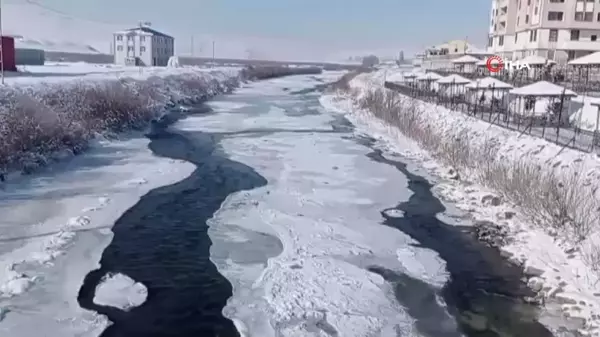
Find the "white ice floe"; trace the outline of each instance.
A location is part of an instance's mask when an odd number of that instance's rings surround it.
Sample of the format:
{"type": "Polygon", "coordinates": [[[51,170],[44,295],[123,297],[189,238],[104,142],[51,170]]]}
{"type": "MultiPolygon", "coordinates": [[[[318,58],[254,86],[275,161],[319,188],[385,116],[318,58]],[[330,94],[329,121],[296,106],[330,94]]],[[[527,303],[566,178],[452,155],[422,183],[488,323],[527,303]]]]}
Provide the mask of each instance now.
{"type": "MultiPolygon", "coordinates": [[[[414,241],[398,230],[382,224],[383,219],[380,212],[408,199],[410,192],[406,187],[407,181],[394,167],[372,161],[366,156],[371,150],[351,140],[329,132],[334,116],[326,113],[300,116],[286,115],[285,111],[298,104],[283,88],[295,89],[315,86],[308,75],[259,83],[232,95],[231,99],[260,105],[266,112],[235,116],[237,122],[222,114],[190,117],[178,124],[187,130],[228,132],[255,129],[281,128],[276,132],[263,134],[258,137],[239,135],[221,140],[221,145],[228,157],[252,167],[269,182],[263,187],[230,195],[210,221],[211,259],[233,285],[234,292],[224,312],[245,336],[324,336],[327,331],[343,336],[396,336],[397,328],[415,337],[413,320],[397,302],[390,285],[379,275],[366,269],[371,266],[380,266],[402,273],[412,269],[411,276],[440,285],[447,280],[444,262],[431,258],[418,261],[399,261],[399,247],[419,258],[426,249],[413,246],[414,241]],[[282,251],[258,247],[245,254],[235,253],[257,233],[282,242],[282,251]]],[[[408,253],[401,258],[411,259],[408,253]]]]}
{"type": "Polygon", "coordinates": [[[191,164],[155,156],[148,148],[149,140],[138,134],[126,139],[111,141],[101,139],[94,142],[88,152],[64,162],[57,163],[47,170],[32,176],[19,177],[6,183],[0,193],[0,212],[3,218],[0,251],[0,305],[5,310],[5,316],[0,325],[0,336],[35,337],[42,331],[49,336],[98,336],[109,323],[106,318],[80,308],[76,297],[86,274],[97,267],[101,254],[112,238],[111,225],[129,208],[151,189],[174,183],[188,176],[196,168],[191,164]],[[145,179],[146,184],[124,184],[123,182],[145,179]]]}
{"type": "Polygon", "coordinates": [[[0,275],[0,297],[10,297],[21,294],[27,290],[31,285],[34,279],[22,273],[15,271],[13,265],[6,267],[4,271],[0,275]]]}
{"type": "MultiPolygon", "coordinates": [[[[452,202],[477,220],[490,220],[506,227],[514,241],[501,248],[504,253],[531,273],[538,274],[545,292],[549,310],[560,309],[569,316],[583,318],[588,322],[582,332],[596,336],[600,321],[600,298],[597,288],[599,277],[590,265],[586,265],[583,253],[562,240],[557,240],[556,235],[534,226],[524,217],[520,215],[518,207],[505,202],[496,206],[482,203],[482,195],[493,195],[494,191],[475,185],[465,185],[453,180],[442,180],[434,188],[435,192],[443,198],[452,202]],[[507,217],[507,213],[517,215],[507,217]]],[[[487,138],[494,138],[501,146],[499,153],[506,160],[526,160],[559,174],[576,170],[590,181],[590,189],[597,185],[600,178],[600,160],[595,155],[564,148],[544,140],[504,129],[454,111],[424,103],[423,116],[431,128],[450,136],[467,128],[471,132],[473,142],[483,142],[487,138]]],[[[372,135],[393,151],[413,160],[438,177],[445,177],[447,170],[396,129],[388,125],[367,112],[356,108],[346,97],[323,96],[321,102],[332,109],[346,114],[362,131],[372,135]]],[[[379,87],[382,74],[359,75],[351,84],[363,91],[379,87]]],[[[599,244],[600,240],[595,233],[587,239],[587,243],[599,244]]],[[[560,319],[553,318],[543,321],[552,325],[564,321],[560,319]]]]}
{"type": "Polygon", "coordinates": [[[136,282],[129,277],[120,273],[115,274],[109,273],[102,278],[95,290],[95,295],[93,299],[93,302],[98,305],[115,307],[125,311],[128,311],[133,308],[141,305],[146,301],[148,293],[147,289],[142,283],[136,282]]]}

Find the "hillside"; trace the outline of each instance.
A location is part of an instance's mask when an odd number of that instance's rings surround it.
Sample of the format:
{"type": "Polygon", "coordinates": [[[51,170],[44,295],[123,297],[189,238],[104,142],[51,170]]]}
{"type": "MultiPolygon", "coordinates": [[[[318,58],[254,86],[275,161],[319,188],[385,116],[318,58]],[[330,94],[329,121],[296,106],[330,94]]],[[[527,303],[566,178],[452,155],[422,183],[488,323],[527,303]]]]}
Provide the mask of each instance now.
{"type": "Polygon", "coordinates": [[[112,32],[122,28],[115,25],[102,24],[79,19],[27,3],[7,3],[2,3],[2,16],[3,34],[20,38],[16,41],[17,47],[43,49],[47,51],[56,51],[80,53],[109,53],[112,32]]]}

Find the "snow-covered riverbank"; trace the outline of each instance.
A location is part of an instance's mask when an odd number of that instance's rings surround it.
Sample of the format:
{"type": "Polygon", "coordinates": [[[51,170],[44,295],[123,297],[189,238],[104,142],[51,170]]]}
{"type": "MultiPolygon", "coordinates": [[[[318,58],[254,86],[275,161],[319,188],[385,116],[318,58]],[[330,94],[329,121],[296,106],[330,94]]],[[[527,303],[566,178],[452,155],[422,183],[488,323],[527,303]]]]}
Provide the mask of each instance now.
{"type": "MultiPolygon", "coordinates": [[[[569,317],[576,317],[572,322],[581,321],[582,332],[597,334],[600,323],[600,296],[597,292],[598,275],[590,261],[590,251],[585,251],[596,244],[597,227],[583,245],[576,247],[565,239],[562,234],[532,224],[530,218],[524,216],[520,209],[506,200],[496,191],[471,184],[465,184],[457,180],[458,176],[417,146],[410,149],[397,145],[406,143],[407,137],[369,112],[359,109],[352,101],[352,97],[331,95],[322,98],[323,105],[332,107],[345,114],[368,134],[375,135],[386,144],[388,151],[399,153],[427,168],[439,178],[435,191],[443,198],[455,203],[475,220],[475,225],[488,226],[490,222],[498,226],[499,230],[492,233],[498,237],[490,239],[501,246],[503,254],[522,266],[529,275],[529,284],[538,294],[538,298],[552,311],[561,310],[569,317]]],[[[492,137],[500,144],[500,152],[504,161],[521,160],[538,164],[543,168],[556,171],[557,173],[579,171],[582,177],[592,183],[600,173],[600,162],[595,156],[568,149],[562,149],[543,140],[515,133],[440,107],[424,104],[419,113],[422,121],[438,133],[447,136],[447,141],[463,132],[468,132],[474,147],[492,137]]],[[[359,94],[382,87],[382,72],[360,75],[349,83],[359,94]]],[[[461,180],[475,180],[470,176],[460,176],[461,180]]]]}

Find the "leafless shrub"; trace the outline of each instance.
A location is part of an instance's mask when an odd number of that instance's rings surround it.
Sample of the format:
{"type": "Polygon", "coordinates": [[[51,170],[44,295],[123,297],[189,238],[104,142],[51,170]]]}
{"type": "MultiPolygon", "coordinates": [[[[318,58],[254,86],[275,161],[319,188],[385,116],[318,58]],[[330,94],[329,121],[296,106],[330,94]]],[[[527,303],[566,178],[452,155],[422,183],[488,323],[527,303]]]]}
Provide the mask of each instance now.
{"type": "Polygon", "coordinates": [[[318,67],[291,67],[276,65],[271,66],[263,66],[257,67],[253,66],[249,66],[243,69],[241,73],[241,78],[244,80],[261,80],[292,75],[299,75],[318,74],[322,73],[322,69],[318,67]]]}
{"type": "Polygon", "coordinates": [[[590,267],[590,268],[595,274],[600,275],[600,246],[591,242],[585,249],[583,253],[583,259],[585,264],[590,267]]]}
{"type": "Polygon", "coordinates": [[[359,73],[360,75],[360,71],[354,71],[345,74],[341,77],[335,82],[329,85],[327,89],[328,92],[343,91],[347,92],[351,89],[349,84],[351,80],[355,78],[359,73]]]}

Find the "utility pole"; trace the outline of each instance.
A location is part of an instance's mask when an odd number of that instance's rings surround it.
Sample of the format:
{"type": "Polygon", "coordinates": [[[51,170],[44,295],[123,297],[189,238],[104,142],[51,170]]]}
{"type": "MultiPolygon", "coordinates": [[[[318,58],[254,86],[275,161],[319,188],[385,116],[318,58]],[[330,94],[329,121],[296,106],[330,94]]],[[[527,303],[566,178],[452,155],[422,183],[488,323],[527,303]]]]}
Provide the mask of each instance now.
{"type": "Polygon", "coordinates": [[[192,34],[191,39],[191,55],[193,58],[194,54],[194,37],[192,34]]]}
{"type": "Polygon", "coordinates": [[[5,82],[4,75],[4,47],[3,42],[4,42],[2,26],[2,0],[0,0],[0,73],[1,83],[3,86],[5,82]]]}

